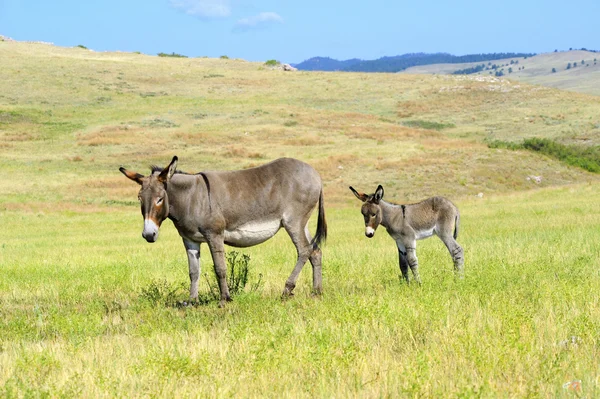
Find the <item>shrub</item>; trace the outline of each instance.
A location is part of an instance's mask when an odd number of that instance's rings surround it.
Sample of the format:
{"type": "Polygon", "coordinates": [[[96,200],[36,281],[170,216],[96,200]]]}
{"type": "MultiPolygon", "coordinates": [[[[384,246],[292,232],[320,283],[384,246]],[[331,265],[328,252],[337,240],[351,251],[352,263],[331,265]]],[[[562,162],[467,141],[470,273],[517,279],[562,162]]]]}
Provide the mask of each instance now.
{"type": "Polygon", "coordinates": [[[80,44],[76,46],[76,47],[84,49],[87,49],[87,47],[83,45],[80,44]]]}
{"type": "Polygon", "coordinates": [[[451,128],[455,127],[455,124],[449,123],[442,123],[429,121],[417,120],[410,120],[408,121],[403,121],[401,124],[405,126],[430,130],[435,130],[439,131],[447,128],[451,128]]]}
{"type": "MultiPolygon", "coordinates": [[[[227,278],[227,282],[230,294],[232,297],[243,292],[244,291],[249,279],[250,269],[250,257],[245,254],[241,254],[236,251],[232,251],[226,254],[226,261],[228,265],[227,278]]],[[[206,277],[210,292],[213,299],[220,299],[220,293],[215,272],[214,279],[215,283],[211,283],[207,277],[206,277]]],[[[258,279],[250,288],[251,292],[257,291],[262,283],[262,274],[259,274],[258,279]]]]}
{"type": "Polygon", "coordinates": [[[581,168],[594,173],[600,173],[600,146],[587,146],[565,145],[549,139],[541,138],[529,138],[520,143],[508,142],[497,140],[488,142],[488,148],[503,148],[513,150],[517,150],[524,149],[541,153],[561,161],[569,165],[581,168]]]}
{"type": "Polygon", "coordinates": [[[226,55],[222,55],[221,57],[220,55],[220,59],[228,59],[230,58],[226,55]]]}
{"type": "Polygon", "coordinates": [[[275,66],[280,65],[280,62],[274,59],[270,59],[272,60],[267,60],[265,63],[266,66],[275,66]]]}
{"type": "Polygon", "coordinates": [[[187,56],[180,54],[178,54],[173,52],[170,54],[161,52],[157,54],[160,57],[166,57],[183,58],[188,58],[187,56]]]}
{"type": "Polygon", "coordinates": [[[594,173],[600,173],[600,146],[586,146],[564,145],[548,139],[534,138],[524,140],[523,144],[523,148],[534,151],[539,152],[560,160],[572,166],[576,166],[594,173]]]}

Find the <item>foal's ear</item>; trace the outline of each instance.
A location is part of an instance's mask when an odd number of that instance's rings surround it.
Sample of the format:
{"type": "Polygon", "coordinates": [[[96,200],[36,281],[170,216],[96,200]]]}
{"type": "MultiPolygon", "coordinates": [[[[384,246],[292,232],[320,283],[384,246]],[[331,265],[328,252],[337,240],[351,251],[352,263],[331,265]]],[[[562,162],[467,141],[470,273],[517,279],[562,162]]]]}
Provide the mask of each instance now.
{"type": "Polygon", "coordinates": [[[378,204],[383,197],[384,193],[384,190],[382,186],[380,185],[379,185],[376,190],[375,194],[373,196],[373,202],[376,204],[378,204]]]}
{"type": "Polygon", "coordinates": [[[142,184],[142,180],[144,176],[136,172],[126,170],[124,167],[120,167],[119,169],[121,173],[122,173],[128,178],[132,180],[141,185],[142,184]]]}
{"type": "Polygon", "coordinates": [[[364,202],[366,202],[368,198],[368,195],[364,194],[366,193],[361,193],[357,192],[354,188],[350,186],[349,188],[358,199],[364,202]]]}
{"type": "Polygon", "coordinates": [[[177,164],[178,158],[177,156],[174,156],[170,164],[159,174],[158,179],[160,182],[165,183],[169,181],[173,175],[175,173],[177,164]]]}

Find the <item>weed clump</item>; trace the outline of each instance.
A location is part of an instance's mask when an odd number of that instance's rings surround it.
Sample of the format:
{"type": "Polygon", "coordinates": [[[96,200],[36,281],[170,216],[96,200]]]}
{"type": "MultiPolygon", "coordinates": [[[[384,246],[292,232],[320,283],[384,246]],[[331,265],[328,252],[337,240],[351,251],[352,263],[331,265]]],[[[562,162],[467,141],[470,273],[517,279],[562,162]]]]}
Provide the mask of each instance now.
{"type": "MultiPolygon", "coordinates": [[[[145,287],[141,288],[139,297],[153,307],[161,306],[170,307],[184,307],[190,305],[185,297],[186,298],[188,294],[186,283],[172,283],[164,280],[153,280],[145,287]]],[[[250,256],[233,251],[226,255],[226,261],[228,266],[227,275],[227,281],[231,297],[241,294],[245,291],[249,281],[250,273],[250,256]]],[[[192,305],[203,305],[220,300],[220,292],[217,281],[216,275],[213,270],[212,276],[212,280],[205,274],[206,281],[208,286],[208,292],[199,293],[197,300],[192,305]]],[[[258,278],[249,288],[249,292],[255,292],[262,286],[262,274],[258,274],[258,278]]]]}
{"type": "MultiPolygon", "coordinates": [[[[227,275],[227,282],[231,297],[243,293],[248,282],[250,269],[250,256],[245,254],[241,254],[236,251],[232,251],[226,254],[226,261],[228,266],[227,275]]],[[[217,284],[211,283],[207,277],[207,281],[211,294],[215,300],[220,298],[220,292],[217,284]]],[[[250,286],[250,292],[254,292],[257,291],[262,283],[262,274],[259,274],[256,282],[250,286]]],[[[216,273],[215,278],[213,281],[216,281],[216,273]]]]}
{"type": "Polygon", "coordinates": [[[148,286],[141,289],[140,298],[146,301],[151,305],[155,307],[160,305],[168,307],[173,307],[178,304],[178,300],[182,294],[182,290],[186,290],[184,284],[180,283],[181,284],[170,283],[165,280],[153,280],[148,286]]]}

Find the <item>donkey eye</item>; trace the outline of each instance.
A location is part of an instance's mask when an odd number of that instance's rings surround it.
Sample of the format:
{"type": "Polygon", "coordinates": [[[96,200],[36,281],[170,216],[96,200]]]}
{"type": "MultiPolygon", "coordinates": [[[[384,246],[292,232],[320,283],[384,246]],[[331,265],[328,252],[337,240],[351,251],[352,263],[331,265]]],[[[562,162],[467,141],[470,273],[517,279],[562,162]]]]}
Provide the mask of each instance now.
{"type": "Polygon", "coordinates": [[[156,205],[160,205],[163,201],[163,198],[158,198],[156,201],[156,205]]]}

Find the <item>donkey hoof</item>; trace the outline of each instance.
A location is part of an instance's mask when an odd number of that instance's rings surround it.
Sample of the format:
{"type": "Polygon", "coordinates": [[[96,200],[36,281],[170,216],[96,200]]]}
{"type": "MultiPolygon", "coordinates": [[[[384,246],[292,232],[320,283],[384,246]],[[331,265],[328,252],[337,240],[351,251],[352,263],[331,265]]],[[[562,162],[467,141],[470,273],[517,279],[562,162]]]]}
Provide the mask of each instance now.
{"type": "Polygon", "coordinates": [[[294,293],[285,289],[281,296],[282,301],[290,298],[294,296],[294,293]]]}

